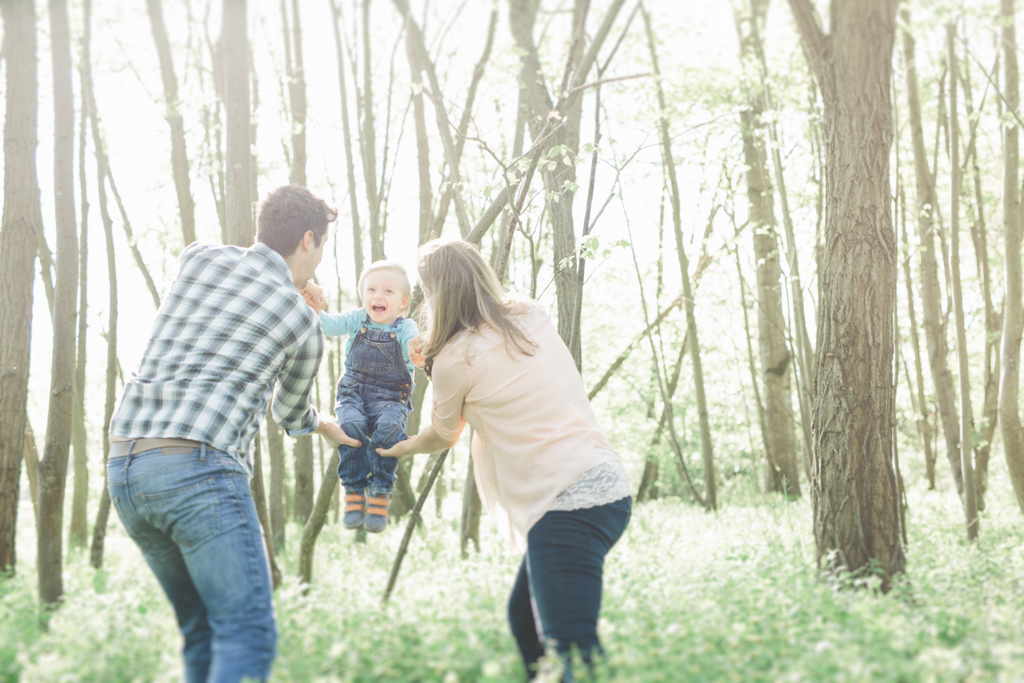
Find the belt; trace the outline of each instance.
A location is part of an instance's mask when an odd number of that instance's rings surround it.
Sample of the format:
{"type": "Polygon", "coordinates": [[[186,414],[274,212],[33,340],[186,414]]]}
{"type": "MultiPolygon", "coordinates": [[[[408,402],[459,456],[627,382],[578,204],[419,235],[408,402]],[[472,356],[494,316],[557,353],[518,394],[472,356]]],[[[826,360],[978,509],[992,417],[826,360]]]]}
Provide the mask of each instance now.
{"type": "Polygon", "coordinates": [[[130,448],[133,454],[160,448],[162,455],[186,454],[204,446],[201,442],[187,439],[165,438],[148,438],[111,442],[109,449],[109,458],[115,458],[127,456],[130,448]]]}

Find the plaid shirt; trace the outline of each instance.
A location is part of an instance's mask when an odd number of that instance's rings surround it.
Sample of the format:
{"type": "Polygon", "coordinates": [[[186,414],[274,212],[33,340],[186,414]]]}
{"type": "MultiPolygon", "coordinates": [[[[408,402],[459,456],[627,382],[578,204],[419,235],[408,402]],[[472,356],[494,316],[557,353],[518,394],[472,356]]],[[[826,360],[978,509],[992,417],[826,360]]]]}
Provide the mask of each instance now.
{"type": "Polygon", "coordinates": [[[127,438],[179,438],[197,440],[231,455],[252,472],[251,443],[257,432],[273,389],[273,417],[292,436],[308,433],[319,426],[319,417],[310,403],[310,392],[323,355],[323,336],[317,315],[307,306],[293,283],[291,271],[283,257],[261,242],[249,249],[193,243],[182,254],[179,273],[160,308],[143,359],[126,385],[110,425],[110,435],[127,438]]]}

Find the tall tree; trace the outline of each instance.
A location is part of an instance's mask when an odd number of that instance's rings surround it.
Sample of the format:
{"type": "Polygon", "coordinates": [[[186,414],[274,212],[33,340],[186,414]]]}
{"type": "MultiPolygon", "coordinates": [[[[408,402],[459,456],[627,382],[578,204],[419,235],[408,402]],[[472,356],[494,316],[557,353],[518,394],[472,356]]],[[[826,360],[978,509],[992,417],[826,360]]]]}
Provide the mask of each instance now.
{"type": "Polygon", "coordinates": [[[978,429],[980,436],[975,447],[976,466],[975,477],[978,509],[983,511],[991,446],[998,421],[998,390],[1000,370],[1000,356],[999,352],[1001,317],[992,302],[991,271],[988,254],[985,210],[977,148],[978,126],[984,96],[976,114],[973,106],[969,63],[965,62],[962,68],[960,81],[963,87],[966,112],[969,124],[969,139],[966,143],[965,166],[970,163],[972,169],[974,196],[973,206],[974,216],[971,226],[971,235],[974,246],[977,275],[981,285],[985,309],[984,394],[981,419],[978,429]]]}
{"type": "MultiPolygon", "coordinates": [[[[1013,118],[1005,117],[1003,124],[1003,210],[1005,281],[1005,296],[1002,341],[1002,373],[999,398],[999,417],[1005,454],[1011,479],[1019,506],[1024,512],[1024,438],[1018,406],[1020,349],[1024,324],[1022,303],[1020,199],[1018,184],[1019,142],[1019,126],[1013,118]]],[[[1001,39],[1004,62],[1004,79],[1003,92],[1008,110],[1015,113],[1019,110],[1020,102],[1014,0],[1002,0],[1000,22],[1002,26],[1001,39]]]]}
{"type": "MultiPolygon", "coordinates": [[[[947,455],[958,492],[963,493],[962,471],[959,460],[960,444],[960,433],[952,379],[947,363],[946,320],[942,312],[938,268],[934,245],[936,232],[935,213],[938,204],[933,175],[929,168],[923,133],[920,99],[918,89],[915,39],[905,27],[902,31],[903,52],[906,75],[906,84],[916,184],[916,213],[918,220],[922,313],[922,318],[936,400],[945,438],[947,455]]],[[[901,16],[904,27],[909,26],[909,13],[904,9],[901,16]]]]}
{"type": "MultiPolygon", "coordinates": [[[[572,35],[562,81],[557,91],[560,95],[557,103],[553,100],[545,82],[534,33],[540,3],[529,0],[510,0],[510,28],[521,56],[520,87],[524,88],[532,115],[528,120],[534,146],[541,145],[548,149],[563,144],[573,157],[578,153],[582,104],[577,88],[582,85],[625,0],[613,0],[588,47],[584,49],[584,29],[590,2],[586,0],[575,0],[572,15],[572,35]],[[548,124],[553,114],[556,118],[554,128],[548,124]]],[[[575,164],[543,164],[541,174],[547,192],[558,197],[557,202],[552,198],[546,207],[553,233],[554,261],[557,265],[555,279],[558,314],[557,328],[560,335],[568,345],[572,340],[573,307],[575,302],[576,271],[575,258],[576,244],[572,210],[574,194],[575,164]]],[[[578,337],[570,351],[579,367],[580,341],[578,337]]]]}
{"type": "Polygon", "coordinates": [[[893,577],[905,569],[905,556],[900,535],[899,500],[892,461],[894,400],[893,363],[895,343],[896,239],[892,223],[889,160],[892,139],[891,74],[897,0],[831,0],[829,33],[823,31],[811,0],[789,0],[806,54],[823,99],[827,189],[823,263],[818,323],[813,423],[815,440],[812,487],[817,562],[830,568],[844,567],[855,572],[874,566],[881,575],[883,591],[889,589],[893,577]]]}
{"type": "Polygon", "coordinates": [[[284,37],[286,70],[291,118],[291,141],[292,145],[290,183],[306,187],[306,87],[303,58],[301,20],[298,0],[291,0],[291,27],[289,31],[289,13],[287,0],[281,0],[282,29],[284,37]]]}
{"type": "Polygon", "coordinates": [[[963,501],[965,510],[967,535],[969,540],[976,540],[979,528],[977,498],[972,461],[973,422],[970,392],[970,377],[962,291],[960,275],[959,242],[959,222],[961,183],[961,169],[959,159],[960,135],[956,76],[959,72],[955,47],[956,30],[954,24],[950,22],[947,26],[947,56],[948,70],[952,78],[949,95],[950,144],[951,156],[950,163],[952,176],[950,194],[951,255],[950,263],[957,345],[961,415],[960,434],[962,474],[964,485],[963,501]]]}
{"type": "MultiPolygon", "coordinates": [[[[791,392],[792,360],[786,338],[786,322],[783,311],[783,292],[772,183],[769,172],[762,117],[767,107],[761,80],[745,79],[748,107],[741,112],[741,122],[749,214],[752,230],[756,269],[758,336],[761,361],[761,377],[764,387],[767,446],[765,476],[765,490],[783,492],[792,496],[800,496],[799,474],[791,392]]],[[[749,14],[737,18],[742,62],[753,62],[759,49],[758,43],[768,4],[768,0],[752,0],[749,14]]]]}
{"type": "MultiPolygon", "coordinates": [[[[104,230],[108,277],[108,302],[106,339],[107,343],[104,414],[103,426],[109,425],[115,408],[118,386],[117,330],[118,308],[117,274],[113,233],[113,222],[108,205],[106,183],[109,173],[109,167],[101,132],[91,74],[91,0],[83,0],[83,30],[81,65],[82,105],[90,121],[96,169],[98,203],[104,230]]],[[[106,533],[111,503],[106,480],[106,465],[109,453],[109,434],[106,428],[102,430],[104,483],[93,531],[90,552],[90,564],[97,569],[102,567],[106,533]]]]}
{"type": "MultiPolygon", "coordinates": [[[[78,152],[80,193],[79,294],[78,326],[72,435],[74,482],[71,520],[69,526],[69,547],[82,547],[86,545],[88,533],[87,522],[88,471],[87,462],[87,436],[85,422],[85,377],[87,342],[88,278],[88,217],[89,211],[86,164],[87,147],[88,109],[84,102],[84,88],[79,120],[79,147],[78,152]]],[[[79,64],[80,78],[84,73],[84,64],[79,64]]]]}
{"type": "Polygon", "coordinates": [[[655,46],[656,45],[648,11],[644,7],[642,10],[648,37],[648,44],[656,86],[659,111],[658,128],[663,170],[667,177],[672,211],[673,227],[683,288],[687,326],[687,333],[698,412],[705,482],[706,502],[709,509],[717,509],[717,496],[710,422],[704,386],[703,369],[698,338],[693,295],[689,272],[689,262],[685,252],[685,245],[682,230],[682,220],[681,197],[671,144],[668,113],[660,77],[661,73],[655,46]]]}
{"type": "Polygon", "coordinates": [[[194,209],[194,201],[191,194],[188,158],[184,132],[184,124],[178,92],[178,85],[168,36],[163,17],[161,0],[146,0],[152,32],[158,55],[164,90],[164,97],[166,110],[165,117],[170,127],[171,137],[171,153],[172,171],[175,185],[182,228],[184,244],[188,245],[196,240],[194,209]]]}
{"type": "Polygon", "coordinates": [[[66,0],[49,0],[49,9],[54,90],[54,200],[57,233],[54,321],[48,416],[43,457],[39,465],[39,522],[37,526],[37,564],[40,598],[46,604],[57,604],[63,593],[62,570],[62,529],[65,485],[71,434],[75,364],[76,298],[78,271],[78,256],[74,196],[74,105],[68,17],[66,0]]]}
{"type": "Polygon", "coordinates": [[[355,169],[353,156],[348,107],[348,95],[345,71],[345,64],[341,32],[342,15],[336,0],[329,0],[332,9],[335,44],[337,56],[341,98],[341,113],[346,164],[349,200],[353,235],[353,247],[355,271],[354,276],[357,280],[360,276],[363,266],[362,229],[360,225],[357,198],[355,169]]]}
{"type": "Polygon", "coordinates": [[[249,53],[247,23],[247,0],[224,0],[221,39],[226,118],[226,203],[228,243],[247,247],[253,243],[254,230],[250,170],[251,157],[250,148],[251,142],[249,76],[249,53]]]}
{"type": "Polygon", "coordinates": [[[0,572],[16,564],[15,541],[22,459],[25,441],[35,260],[38,248],[35,222],[40,202],[35,159],[37,143],[37,79],[35,9],[33,0],[5,0],[1,5],[3,20],[3,56],[6,73],[4,136],[4,194],[2,224],[0,228],[0,572]]]}
{"type": "MultiPolygon", "coordinates": [[[[246,248],[253,244],[255,231],[253,205],[251,168],[252,158],[249,78],[250,74],[246,0],[224,0],[221,36],[226,119],[226,202],[228,243],[246,248]]],[[[280,576],[270,540],[270,528],[263,482],[261,449],[258,433],[256,437],[253,477],[250,482],[254,501],[263,531],[275,587],[280,583],[280,576]]]]}

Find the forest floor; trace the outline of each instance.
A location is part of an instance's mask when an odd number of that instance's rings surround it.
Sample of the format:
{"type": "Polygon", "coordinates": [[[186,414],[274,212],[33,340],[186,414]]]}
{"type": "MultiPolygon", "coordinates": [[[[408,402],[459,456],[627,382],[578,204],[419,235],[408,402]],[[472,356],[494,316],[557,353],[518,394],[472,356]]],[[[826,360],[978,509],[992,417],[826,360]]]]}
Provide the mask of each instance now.
{"type": "MultiPolygon", "coordinates": [[[[608,558],[600,631],[611,669],[598,675],[600,680],[646,681],[1024,681],[1024,525],[1007,480],[994,474],[977,545],[968,547],[956,494],[915,489],[909,490],[907,574],[888,595],[877,594],[878,579],[820,578],[815,569],[810,502],[791,503],[759,496],[744,504],[728,503],[715,515],[674,498],[647,503],[635,508],[630,528],[608,558]]],[[[290,526],[287,552],[280,560],[287,577],[275,596],[280,637],[273,681],[521,681],[523,671],[504,619],[505,601],[520,559],[496,535],[485,516],[481,551],[462,561],[458,549],[458,499],[450,495],[439,518],[430,505],[424,532],[415,535],[390,605],[382,611],[379,601],[404,527],[395,526],[359,545],[336,524],[326,527],[318,543],[312,589],[305,596],[295,577],[299,526],[290,526]]],[[[179,641],[171,609],[134,546],[113,518],[103,571],[90,569],[86,552],[71,552],[65,572],[66,601],[41,631],[36,596],[31,506],[20,510],[19,574],[0,583],[0,681],[180,681],[179,641]]]]}

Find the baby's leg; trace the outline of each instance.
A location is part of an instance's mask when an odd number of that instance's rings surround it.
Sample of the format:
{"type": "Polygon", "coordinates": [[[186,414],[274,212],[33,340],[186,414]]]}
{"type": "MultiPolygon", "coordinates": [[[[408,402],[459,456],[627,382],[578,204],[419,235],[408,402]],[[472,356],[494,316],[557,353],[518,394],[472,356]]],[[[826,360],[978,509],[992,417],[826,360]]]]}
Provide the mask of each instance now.
{"type": "Polygon", "coordinates": [[[371,494],[390,494],[394,487],[398,462],[397,458],[380,456],[376,452],[377,448],[387,449],[408,438],[405,432],[409,411],[405,404],[393,402],[378,402],[371,405],[373,424],[368,456],[370,461],[370,484],[371,494]]]}
{"type": "Polygon", "coordinates": [[[338,423],[347,435],[362,442],[358,448],[342,445],[338,448],[339,457],[338,474],[346,492],[362,494],[369,483],[370,465],[368,457],[370,441],[367,417],[364,410],[362,401],[357,392],[347,391],[343,385],[339,385],[335,411],[338,423]]]}

